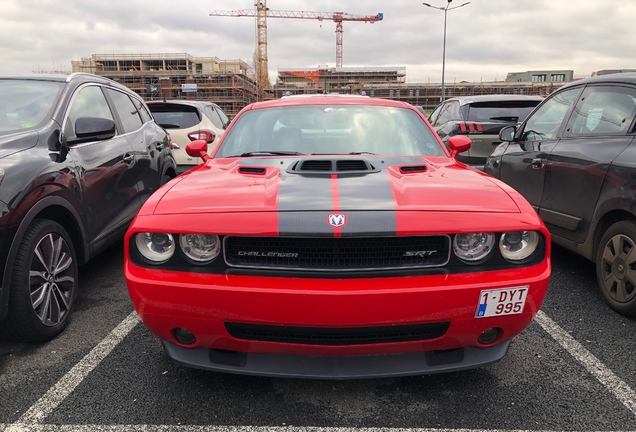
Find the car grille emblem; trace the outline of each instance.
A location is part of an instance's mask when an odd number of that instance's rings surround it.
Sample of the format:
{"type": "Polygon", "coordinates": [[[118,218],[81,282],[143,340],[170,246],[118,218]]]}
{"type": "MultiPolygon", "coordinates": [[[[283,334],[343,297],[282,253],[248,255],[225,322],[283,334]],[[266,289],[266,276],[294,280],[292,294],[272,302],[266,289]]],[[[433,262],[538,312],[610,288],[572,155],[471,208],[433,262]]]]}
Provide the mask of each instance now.
{"type": "Polygon", "coordinates": [[[345,225],[346,223],[346,215],[344,214],[329,214],[328,217],[328,224],[334,227],[340,227],[345,225]]]}

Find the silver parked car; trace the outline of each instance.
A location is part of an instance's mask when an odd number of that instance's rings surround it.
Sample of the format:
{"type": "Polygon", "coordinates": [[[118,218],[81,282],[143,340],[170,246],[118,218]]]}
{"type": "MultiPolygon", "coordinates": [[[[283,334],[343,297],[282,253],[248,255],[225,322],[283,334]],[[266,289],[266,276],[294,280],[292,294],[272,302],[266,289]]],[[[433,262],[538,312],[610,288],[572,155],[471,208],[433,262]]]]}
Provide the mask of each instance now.
{"type": "Polygon", "coordinates": [[[431,124],[442,139],[446,143],[451,136],[462,134],[468,135],[472,142],[471,148],[457,157],[459,161],[482,168],[487,158],[495,147],[500,144],[499,132],[504,126],[515,125],[524,120],[527,116],[544,98],[539,96],[515,95],[479,95],[451,98],[446,100],[435,109],[429,118],[431,124]]]}

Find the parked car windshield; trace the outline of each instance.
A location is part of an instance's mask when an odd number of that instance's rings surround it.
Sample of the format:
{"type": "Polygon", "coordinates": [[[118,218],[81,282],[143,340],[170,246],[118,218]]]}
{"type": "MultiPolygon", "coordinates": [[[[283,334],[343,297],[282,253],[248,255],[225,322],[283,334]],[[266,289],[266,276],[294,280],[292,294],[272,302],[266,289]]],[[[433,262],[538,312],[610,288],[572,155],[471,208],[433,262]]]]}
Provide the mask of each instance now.
{"type": "Polygon", "coordinates": [[[51,117],[55,101],[64,83],[48,81],[1,79],[0,84],[0,133],[33,128],[51,117]]]}
{"type": "Polygon", "coordinates": [[[514,122],[522,122],[541,101],[501,101],[472,103],[464,107],[465,113],[465,117],[467,121],[478,122],[495,122],[499,121],[514,122]]]}
{"type": "Polygon", "coordinates": [[[306,105],[257,109],[245,112],[237,118],[235,123],[229,131],[215,157],[230,157],[253,153],[284,152],[308,154],[338,154],[361,153],[438,156],[446,155],[435,135],[417,113],[409,109],[362,105],[306,105]]]}

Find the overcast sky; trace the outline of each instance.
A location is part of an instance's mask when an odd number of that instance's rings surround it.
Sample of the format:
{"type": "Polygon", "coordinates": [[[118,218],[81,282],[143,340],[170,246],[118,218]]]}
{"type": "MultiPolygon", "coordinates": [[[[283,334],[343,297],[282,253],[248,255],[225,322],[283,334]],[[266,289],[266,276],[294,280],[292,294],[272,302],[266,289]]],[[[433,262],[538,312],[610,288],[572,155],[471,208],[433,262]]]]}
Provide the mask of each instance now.
{"type": "MultiPolygon", "coordinates": [[[[252,65],[256,46],[255,18],[211,17],[209,13],[215,10],[254,9],[254,0],[99,0],[2,0],[0,19],[0,74],[58,70],[70,71],[70,61],[98,54],[146,53],[187,53],[197,57],[217,57],[221,59],[241,59],[252,65]]],[[[446,81],[482,81],[503,80],[509,72],[548,69],[573,69],[575,76],[585,76],[602,69],[636,69],[635,47],[636,41],[636,0],[471,0],[469,5],[447,12],[446,81]]],[[[339,12],[363,15],[384,14],[384,20],[378,23],[344,22],[343,67],[406,67],[407,82],[441,82],[444,12],[423,6],[420,0],[358,0],[334,1],[269,0],[266,5],[272,10],[339,12]]],[[[335,66],[335,23],[328,21],[270,18],[268,22],[268,55],[271,82],[279,68],[313,68],[319,65],[335,66]]],[[[444,7],[447,0],[428,0],[431,5],[444,7]]],[[[453,0],[452,6],[460,6],[465,1],[453,0]]]]}

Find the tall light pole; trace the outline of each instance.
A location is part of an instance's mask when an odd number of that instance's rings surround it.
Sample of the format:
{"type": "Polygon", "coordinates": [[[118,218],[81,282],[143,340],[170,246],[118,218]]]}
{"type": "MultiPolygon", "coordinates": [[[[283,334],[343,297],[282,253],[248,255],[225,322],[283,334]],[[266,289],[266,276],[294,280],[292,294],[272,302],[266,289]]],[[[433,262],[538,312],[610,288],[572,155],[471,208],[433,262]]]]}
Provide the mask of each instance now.
{"type": "Polygon", "coordinates": [[[444,13],[444,21],[443,44],[442,74],[441,102],[444,102],[445,98],[445,65],[446,39],[447,17],[447,12],[450,10],[456,9],[467,5],[471,2],[466,2],[458,6],[450,7],[452,0],[447,0],[447,3],[445,7],[441,7],[433,6],[428,3],[422,3],[424,6],[435,9],[442,10],[444,13]]]}

